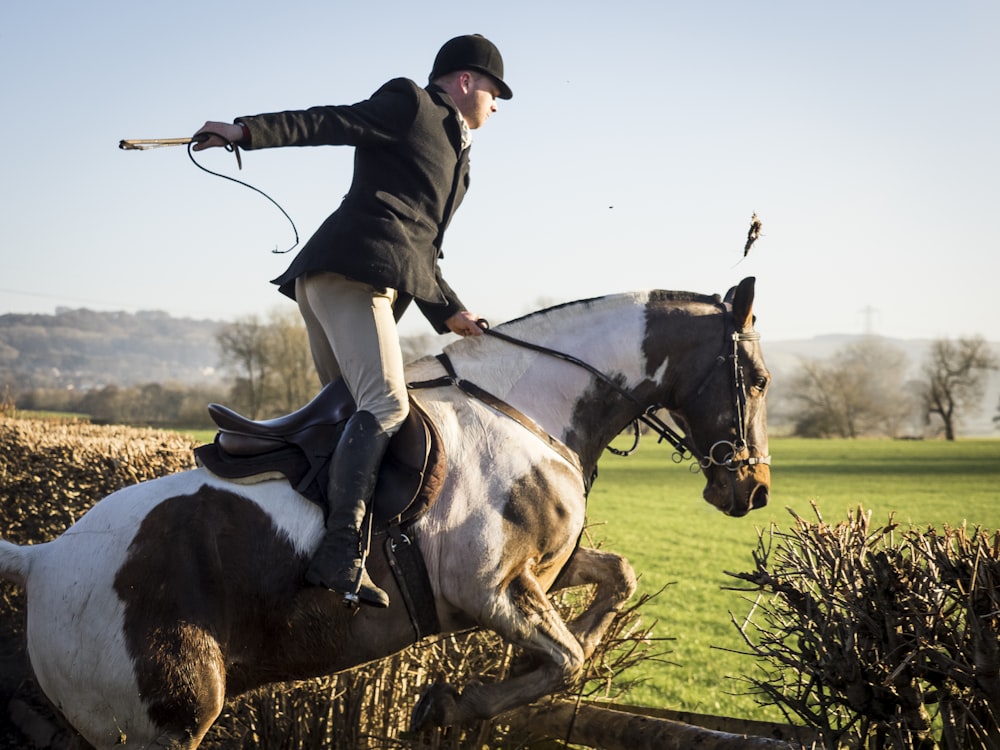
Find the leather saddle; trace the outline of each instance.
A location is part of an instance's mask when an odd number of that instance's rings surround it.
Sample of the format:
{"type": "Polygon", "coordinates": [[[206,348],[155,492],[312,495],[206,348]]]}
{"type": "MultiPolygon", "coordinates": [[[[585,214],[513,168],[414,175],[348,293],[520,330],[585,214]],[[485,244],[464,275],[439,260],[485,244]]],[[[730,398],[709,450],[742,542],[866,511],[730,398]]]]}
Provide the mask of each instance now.
{"type": "MultiPolygon", "coordinates": [[[[251,420],[220,404],[210,403],[208,410],[219,429],[214,442],[194,449],[197,461],[214,474],[242,483],[250,483],[283,475],[298,492],[321,506],[326,514],[329,510],[326,491],[329,466],[346,421],[357,409],[344,381],[339,379],[324,387],[312,401],[293,413],[266,421],[251,420]]],[[[445,476],[445,456],[439,433],[419,404],[411,398],[409,414],[401,427],[393,436],[380,468],[372,505],[375,529],[412,520],[424,512],[438,496],[445,476]]]]}

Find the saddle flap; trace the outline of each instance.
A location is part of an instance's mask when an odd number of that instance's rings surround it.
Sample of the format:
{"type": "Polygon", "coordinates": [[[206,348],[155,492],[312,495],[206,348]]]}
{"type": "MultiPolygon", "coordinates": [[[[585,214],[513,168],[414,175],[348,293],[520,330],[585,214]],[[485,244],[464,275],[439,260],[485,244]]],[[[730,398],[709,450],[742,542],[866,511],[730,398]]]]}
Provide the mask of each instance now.
{"type": "Polygon", "coordinates": [[[241,456],[258,455],[278,450],[288,444],[284,441],[273,437],[250,435],[221,429],[216,438],[220,448],[230,455],[241,456]]]}
{"type": "MultiPolygon", "coordinates": [[[[430,504],[439,491],[445,469],[443,452],[440,446],[440,438],[433,424],[419,405],[411,397],[409,414],[398,431],[393,436],[380,469],[372,507],[376,524],[381,526],[393,521],[399,522],[404,514],[422,497],[429,500],[425,506],[430,504]]],[[[423,511],[422,507],[412,509],[415,515],[423,511]]]]}

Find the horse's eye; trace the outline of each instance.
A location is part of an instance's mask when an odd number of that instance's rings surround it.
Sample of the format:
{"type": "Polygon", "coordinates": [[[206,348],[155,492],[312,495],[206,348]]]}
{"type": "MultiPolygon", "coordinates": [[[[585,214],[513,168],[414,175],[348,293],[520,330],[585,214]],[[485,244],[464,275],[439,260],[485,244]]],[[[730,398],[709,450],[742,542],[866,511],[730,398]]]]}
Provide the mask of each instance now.
{"type": "Polygon", "coordinates": [[[753,388],[762,393],[765,391],[768,385],[768,378],[765,376],[760,376],[754,381],[753,388]]]}

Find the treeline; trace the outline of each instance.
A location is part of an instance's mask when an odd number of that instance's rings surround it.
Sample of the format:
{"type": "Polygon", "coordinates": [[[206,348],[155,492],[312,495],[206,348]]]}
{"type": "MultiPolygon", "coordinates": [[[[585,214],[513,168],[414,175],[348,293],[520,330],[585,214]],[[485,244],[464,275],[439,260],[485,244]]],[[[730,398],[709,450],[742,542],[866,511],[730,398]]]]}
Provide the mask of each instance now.
{"type": "MultiPolygon", "coordinates": [[[[991,404],[986,397],[991,372],[1000,368],[1000,359],[982,337],[933,340],[916,376],[905,352],[880,337],[869,336],[844,346],[825,359],[801,359],[793,370],[777,377],[768,398],[770,427],[778,433],[807,437],[942,437],[953,440],[970,421],[1000,424],[1000,401],[991,404]]],[[[209,345],[201,338],[201,358],[211,349],[210,360],[224,377],[196,384],[160,380],[75,387],[35,380],[31,388],[0,370],[0,390],[6,385],[10,398],[19,409],[80,413],[99,423],[198,428],[212,427],[206,407],[211,401],[223,403],[254,419],[266,419],[292,412],[308,402],[319,390],[305,329],[296,310],[286,309],[265,317],[249,316],[213,328],[209,345]]],[[[403,339],[404,357],[411,360],[439,349],[444,340],[429,334],[403,339]]],[[[111,329],[101,316],[84,316],[76,321],[94,334],[121,335],[135,324],[112,319],[111,329]]],[[[169,318],[145,317],[144,323],[160,324],[164,336],[173,329],[169,318]]],[[[154,328],[142,329],[155,339],[154,328]]]]}
{"type": "Polygon", "coordinates": [[[214,371],[218,364],[217,333],[226,324],[217,321],[174,318],[163,312],[98,312],[86,309],[59,308],[54,315],[28,314],[0,314],[0,382],[20,391],[38,388],[92,389],[112,384],[132,386],[140,383],[199,382],[215,380],[214,371]]]}
{"type": "MultiPolygon", "coordinates": [[[[226,377],[205,383],[151,382],[126,385],[111,384],[88,388],[45,385],[30,387],[21,387],[16,379],[0,380],[6,398],[16,409],[80,414],[99,424],[119,424],[160,427],[209,428],[213,426],[206,407],[211,402],[223,403],[253,419],[266,419],[295,411],[316,395],[320,385],[314,369],[306,331],[296,310],[274,311],[268,317],[248,316],[228,324],[221,324],[212,337],[213,359],[226,377]]],[[[407,359],[421,356],[442,342],[435,336],[404,337],[402,344],[407,359]]]]}
{"type": "Polygon", "coordinates": [[[209,429],[213,425],[207,411],[207,404],[214,402],[226,403],[231,389],[223,385],[207,386],[149,383],[144,385],[130,386],[111,385],[86,391],[48,388],[32,389],[21,394],[14,402],[17,409],[36,411],[78,414],[97,424],[115,424],[170,428],[209,429]]]}
{"type": "MultiPolygon", "coordinates": [[[[777,410],[791,423],[793,435],[805,437],[911,437],[929,435],[954,440],[964,420],[992,407],[983,401],[989,373],[999,368],[1000,361],[982,337],[934,340],[916,378],[908,377],[910,367],[905,352],[872,335],[840,349],[827,359],[803,360],[790,378],[777,410]]],[[[1000,406],[998,401],[992,421],[1000,428],[1000,406]]]]}

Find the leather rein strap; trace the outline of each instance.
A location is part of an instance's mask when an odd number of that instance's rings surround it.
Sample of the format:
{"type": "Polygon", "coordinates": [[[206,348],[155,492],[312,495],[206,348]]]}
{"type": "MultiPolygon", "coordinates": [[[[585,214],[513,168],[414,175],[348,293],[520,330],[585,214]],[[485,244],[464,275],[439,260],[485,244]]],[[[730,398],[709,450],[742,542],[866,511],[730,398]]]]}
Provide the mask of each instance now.
{"type": "Polygon", "coordinates": [[[548,355],[572,364],[589,372],[623,397],[639,407],[642,412],[636,421],[642,421],[659,436],[659,441],[667,441],[674,447],[682,460],[688,455],[694,454],[685,436],[678,434],[654,412],[665,407],[661,404],[656,404],[646,407],[630,392],[625,389],[603,372],[586,362],[569,354],[520,339],[515,338],[489,328],[485,320],[480,320],[484,333],[517,346],[548,355]]]}
{"type": "MultiPolygon", "coordinates": [[[[760,340],[759,333],[734,331],[727,322],[727,338],[731,344],[731,349],[717,356],[716,364],[732,362],[732,394],[736,411],[734,426],[737,434],[736,441],[718,441],[704,456],[695,450],[688,438],[671,428],[654,412],[666,406],[660,403],[646,407],[632,394],[607,375],[588,363],[572,355],[501,333],[490,328],[488,322],[482,319],[478,321],[483,333],[519,347],[525,348],[568,362],[589,372],[621,396],[639,407],[642,412],[636,420],[644,423],[659,436],[659,441],[667,441],[675,448],[675,460],[682,461],[690,456],[699,459],[693,467],[706,469],[713,464],[723,466],[734,472],[741,466],[770,463],[770,456],[735,458],[736,454],[746,449],[746,386],[738,360],[738,351],[740,342],[760,340]],[[713,455],[719,446],[731,448],[721,461],[713,455]]],[[[442,353],[436,356],[448,373],[447,377],[407,384],[411,388],[425,388],[453,385],[516,421],[550,446],[580,470],[581,466],[578,456],[566,445],[549,434],[532,419],[507,403],[476,385],[459,377],[447,355],[442,353]]],[[[712,371],[705,376],[696,392],[700,395],[706,386],[712,371]]],[[[638,425],[635,433],[638,441],[638,425]]]]}
{"type": "MultiPolygon", "coordinates": [[[[582,465],[578,455],[565,444],[547,432],[531,418],[511,405],[475,384],[459,377],[449,357],[444,352],[435,356],[449,374],[443,377],[425,381],[409,383],[408,387],[413,389],[454,386],[510,418],[540,439],[582,473],[582,465]]],[[[662,407],[659,403],[646,408],[636,398],[607,375],[585,361],[566,353],[506,335],[490,328],[488,322],[482,319],[478,321],[485,335],[489,335],[516,346],[538,352],[568,362],[589,372],[623,397],[637,405],[643,413],[636,419],[646,424],[658,435],[660,441],[666,440],[673,446],[681,459],[693,454],[686,437],[676,432],[654,412],[662,407]]],[[[593,479],[585,479],[588,491],[593,479]]]]}

